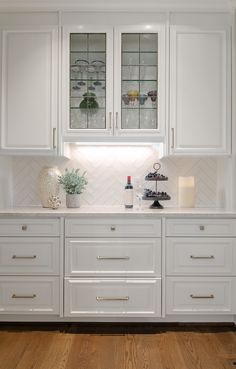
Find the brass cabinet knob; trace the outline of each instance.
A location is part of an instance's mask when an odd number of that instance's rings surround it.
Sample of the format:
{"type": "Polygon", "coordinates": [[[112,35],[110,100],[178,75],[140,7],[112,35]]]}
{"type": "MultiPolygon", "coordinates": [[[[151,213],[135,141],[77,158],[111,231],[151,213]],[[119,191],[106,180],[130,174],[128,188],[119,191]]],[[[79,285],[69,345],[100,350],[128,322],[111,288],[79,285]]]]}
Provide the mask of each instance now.
{"type": "Polygon", "coordinates": [[[22,225],[22,231],[26,231],[27,229],[27,225],[22,225]]]}

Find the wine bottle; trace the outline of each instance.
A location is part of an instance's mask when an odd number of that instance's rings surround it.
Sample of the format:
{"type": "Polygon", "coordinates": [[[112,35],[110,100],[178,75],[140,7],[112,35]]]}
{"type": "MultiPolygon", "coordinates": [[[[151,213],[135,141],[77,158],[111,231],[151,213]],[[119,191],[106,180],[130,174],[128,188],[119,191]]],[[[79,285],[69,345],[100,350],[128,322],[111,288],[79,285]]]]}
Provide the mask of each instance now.
{"type": "Polygon", "coordinates": [[[131,182],[131,176],[127,176],[127,183],[124,190],[124,204],[125,208],[133,208],[133,186],[131,182]]]}

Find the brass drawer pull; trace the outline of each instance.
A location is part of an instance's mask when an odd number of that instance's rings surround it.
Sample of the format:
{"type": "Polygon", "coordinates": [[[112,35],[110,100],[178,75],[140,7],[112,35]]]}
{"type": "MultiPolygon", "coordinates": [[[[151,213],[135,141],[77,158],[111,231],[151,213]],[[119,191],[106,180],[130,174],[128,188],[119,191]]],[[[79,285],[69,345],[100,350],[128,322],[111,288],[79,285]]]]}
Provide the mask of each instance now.
{"type": "Polygon", "coordinates": [[[200,225],[199,227],[200,231],[204,231],[205,230],[205,226],[204,225],[200,225]]]}
{"type": "Polygon", "coordinates": [[[204,256],[198,256],[190,255],[190,258],[193,259],[214,259],[214,255],[204,256]]]}
{"type": "Polygon", "coordinates": [[[213,299],[214,297],[214,295],[213,294],[209,295],[195,295],[191,294],[190,297],[194,299],[213,299]]]}
{"type": "Polygon", "coordinates": [[[30,295],[18,295],[14,294],[13,293],[12,298],[16,298],[31,299],[36,298],[36,294],[30,295]]]}
{"type": "Polygon", "coordinates": [[[116,227],[115,226],[111,226],[110,229],[111,231],[115,231],[116,229],[116,227]]]}
{"type": "Polygon", "coordinates": [[[37,256],[36,255],[28,256],[22,256],[14,255],[13,254],[12,259],[36,259],[37,256]]]}
{"type": "Polygon", "coordinates": [[[97,260],[129,260],[130,258],[129,256],[123,257],[117,257],[101,256],[97,256],[97,260]]]}
{"type": "Polygon", "coordinates": [[[96,299],[98,301],[127,301],[129,300],[129,296],[119,297],[109,297],[97,296],[96,299]]]}
{"type": "Polygon", "coordinates": [[[21,229],[23,230],[21,231],[26,231],[27,229],[27,225],[22,225],[21,229]]]}

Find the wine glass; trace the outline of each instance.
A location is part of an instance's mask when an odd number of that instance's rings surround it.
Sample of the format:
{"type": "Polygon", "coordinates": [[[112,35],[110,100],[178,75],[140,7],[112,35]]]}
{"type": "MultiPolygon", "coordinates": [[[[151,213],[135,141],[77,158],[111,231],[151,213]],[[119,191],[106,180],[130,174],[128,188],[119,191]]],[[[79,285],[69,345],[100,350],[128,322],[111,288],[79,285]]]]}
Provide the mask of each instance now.
{"type": "Polygon", "coordinates": [[[134,185],[135,195],[138,201],[138,208],[136,209],[141,210],[142,208],[142,201],[144,189],[144,185],[143,180],[141,177],[135,177],[134,180],[134,185]]]}

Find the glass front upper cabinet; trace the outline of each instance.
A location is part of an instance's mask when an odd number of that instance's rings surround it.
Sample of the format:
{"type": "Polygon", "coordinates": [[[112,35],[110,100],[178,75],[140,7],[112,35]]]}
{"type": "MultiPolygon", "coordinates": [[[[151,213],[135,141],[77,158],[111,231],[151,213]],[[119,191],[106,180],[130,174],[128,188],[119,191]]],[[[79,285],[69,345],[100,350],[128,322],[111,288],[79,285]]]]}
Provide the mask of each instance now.
{"type": "Polygon", "coordinates": [[[124,130],[128,129],[131,130],[156,130],[158,127],[158,116],[157,112],[158,108],[158,34],[148,33],[122,33],[121,38],[121,123],[121,129],[124,130]]]}
{"type": "Polygon", "coordinates": [[[79,140],[87,137],[91,139],[98,136],[121,137],[128,139],[133,136],[138,139],[152,136],[156,139],[160,136],[164,137],[162,128],[165,121],[165,93],[164,89],[165,83],[165,39],[163,29],[159,26],[151,26],[151,30],[147,32],[144,26],[137,26],[105,27],[96,30],[83,26],[83,33],[80,26],[76,27],[63,27],[62,68],[62,86],[66,86],[62,91],[62,105],[63,121],[65,125],[64,135],[65,139],[79,140]]]}
{"type": "Polygon", "coordinates": [[[71,33],[70,36],[70,129],[77,129],[88,130],[95,129],[106,129],[106,33],[71,33]]]}

